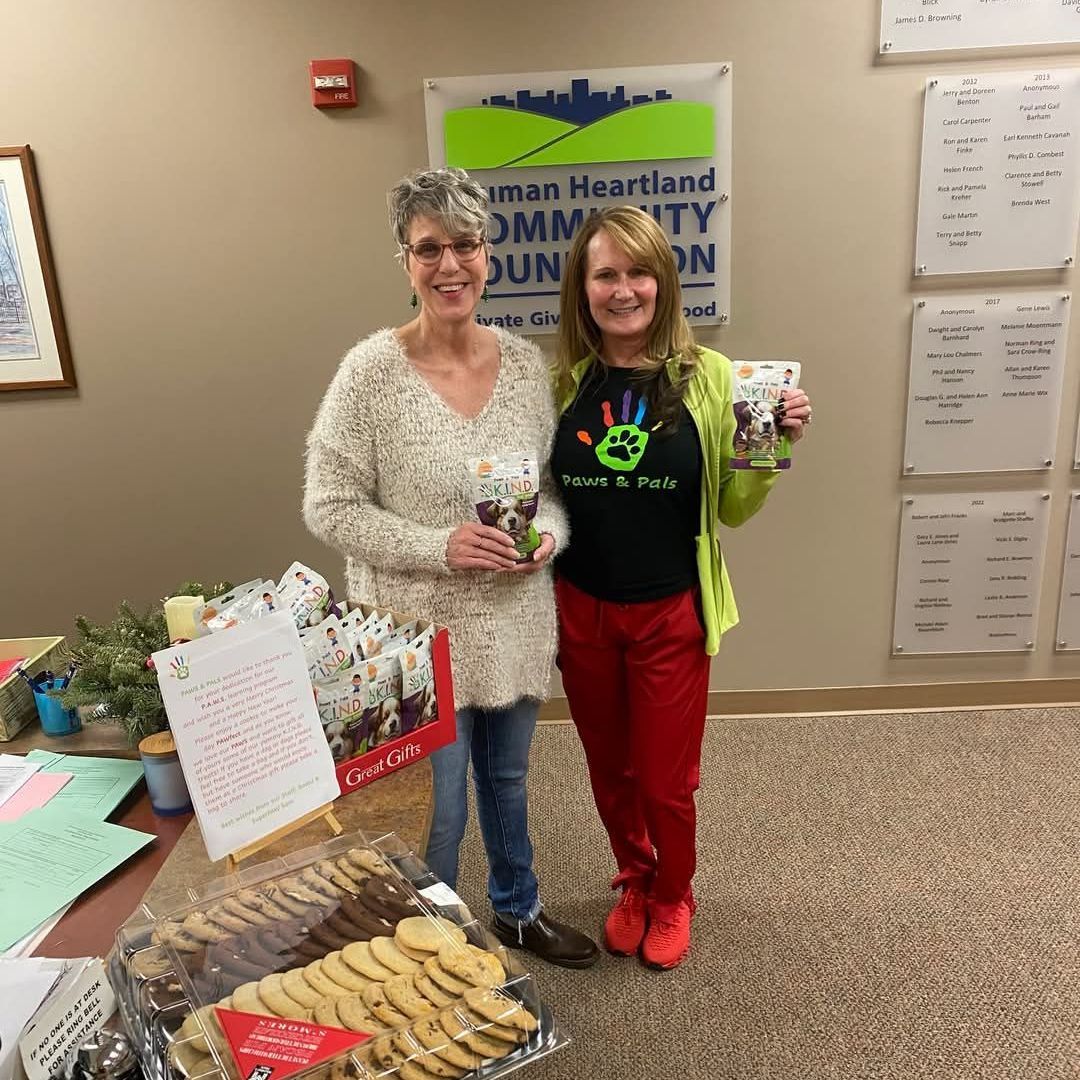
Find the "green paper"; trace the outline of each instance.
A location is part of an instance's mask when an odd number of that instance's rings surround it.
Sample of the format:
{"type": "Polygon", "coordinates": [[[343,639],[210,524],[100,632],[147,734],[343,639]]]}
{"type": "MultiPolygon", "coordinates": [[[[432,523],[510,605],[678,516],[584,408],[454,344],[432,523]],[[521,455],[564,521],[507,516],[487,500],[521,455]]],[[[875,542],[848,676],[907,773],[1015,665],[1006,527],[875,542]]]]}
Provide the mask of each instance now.
{"type": "Polygon", "coordinates": [[[57,911],[72,901],[153,839],[152,835],[88,818],[81,810],[57,808],[55,798],[48,806],[29,812],[15,822],[0,824],[0,951],[5,950],[57,911]]]}
{"type": "Polygon", "coordinates": [[[61,772],[73,774],[71,779],[50,801],[50,805],[78,812],[98,821],[104,821],[117,807],[143,776],[142,761],[57,754],[48,751],[32,750],[26,756],[27,761],[41,763],[41,772],[61,772]]]}

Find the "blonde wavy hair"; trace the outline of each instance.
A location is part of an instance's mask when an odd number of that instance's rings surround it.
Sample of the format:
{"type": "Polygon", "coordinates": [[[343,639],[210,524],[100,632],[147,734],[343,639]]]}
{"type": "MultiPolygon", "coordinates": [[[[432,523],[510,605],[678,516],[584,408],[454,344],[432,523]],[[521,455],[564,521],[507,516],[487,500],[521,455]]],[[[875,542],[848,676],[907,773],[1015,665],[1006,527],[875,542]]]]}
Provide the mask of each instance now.
{"type": "Polygon", "coordinates": [[[642,389],[649,403],[651,414],[673,430],[687,386],[696,369],[701,354],[683,313],[681,289],[675,257],[666,235],[653,217],[633,205],[604,208],[588,217],[574,238],[563,272],[560,297],[560,315],[555,374],[557,400],[560,405],[573,389],[572,368],[584,358],[601,356],[602,334],[590,311],[586,290],[589,241],[603,229],[623,252],[657,279],[658,284],[654,317],[649,329],[644,363],[635,369],[635,376],[645,384],[642,389]],[[670,360],[677,360],[677,373],[669,380],[665,373],[670,360]]]}

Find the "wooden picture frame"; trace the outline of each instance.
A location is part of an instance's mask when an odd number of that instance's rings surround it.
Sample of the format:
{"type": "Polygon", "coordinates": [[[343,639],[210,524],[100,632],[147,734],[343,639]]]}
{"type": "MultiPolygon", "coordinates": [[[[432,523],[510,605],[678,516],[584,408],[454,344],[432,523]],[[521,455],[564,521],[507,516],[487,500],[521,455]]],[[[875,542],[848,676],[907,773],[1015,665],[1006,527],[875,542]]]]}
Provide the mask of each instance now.
{"type": "Polygon", "coordinates": [[[37,181],[30,146],[0,147],[0,391],[75,388],[76,382],[37,181]]]}

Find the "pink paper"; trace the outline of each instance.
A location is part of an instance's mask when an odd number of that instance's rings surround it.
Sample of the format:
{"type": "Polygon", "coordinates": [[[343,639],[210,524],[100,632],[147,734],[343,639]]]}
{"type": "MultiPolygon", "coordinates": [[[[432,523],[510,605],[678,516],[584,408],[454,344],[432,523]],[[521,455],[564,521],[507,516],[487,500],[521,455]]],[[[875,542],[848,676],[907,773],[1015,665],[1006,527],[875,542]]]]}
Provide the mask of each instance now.
{"type": "Polygon", "coordinates": [[[27,812],[41,807],[48,803],[67,782],[72,778],[73,774],[61,773],[45,773],[37,772],[18,789],[10,798],[0,805],[0,822],[15,821],[27,812]]]}

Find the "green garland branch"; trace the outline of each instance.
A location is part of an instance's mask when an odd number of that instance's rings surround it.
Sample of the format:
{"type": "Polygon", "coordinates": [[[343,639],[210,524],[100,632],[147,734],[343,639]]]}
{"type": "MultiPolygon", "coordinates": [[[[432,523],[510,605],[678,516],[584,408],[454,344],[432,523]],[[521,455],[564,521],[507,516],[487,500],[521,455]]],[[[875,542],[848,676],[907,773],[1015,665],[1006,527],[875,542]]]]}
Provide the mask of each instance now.
{"type": "MultiPolygon", "coordinates": [[[[68,688],[56,694],[65,708],[88,708],[83,717],[89,721],[117,723],[123,727],[130,745],[135,746],[144,736],[168,729],[168,721],[155,673],[148,663],[152,653],[168,647],[170,643],[162,605],[157,605],[142,614],[125,601],[119,604],[116,618],[109,624],[96,625],[82,615],[75,618],[80,640],[71,650],[72,658],[79,666],[68,688]]],[[[186,582],[171,595],[215,597],[229,591],[231,584],[225,581],[206,588],[198,582],[186,582]]]]}

